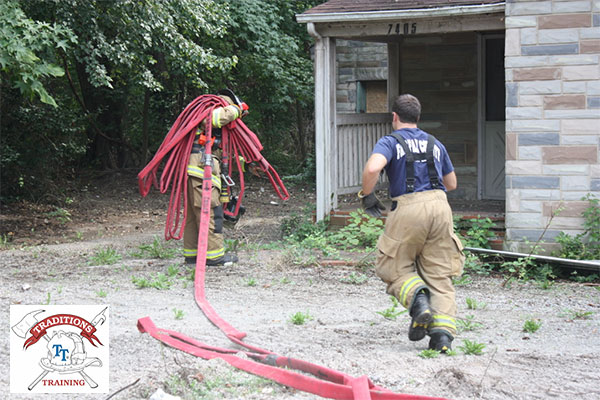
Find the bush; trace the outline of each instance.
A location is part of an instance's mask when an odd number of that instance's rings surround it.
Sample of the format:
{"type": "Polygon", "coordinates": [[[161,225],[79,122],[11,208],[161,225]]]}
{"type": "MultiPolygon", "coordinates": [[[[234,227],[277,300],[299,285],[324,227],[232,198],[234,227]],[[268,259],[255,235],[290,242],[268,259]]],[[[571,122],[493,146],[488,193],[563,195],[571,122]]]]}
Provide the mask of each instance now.
{"type": "Polygon", "coordinates": [[[593,260],[600,259],[600,200],[592,197],[589,193],[581,199],[589,201],[589,206],[583,211],[582,215],[586,221],[583,223],[584,232],[573,236],[560,232],[555,241],[561,245],[561,250],[552,254],[558,257],[579,260],[593,260]]]}

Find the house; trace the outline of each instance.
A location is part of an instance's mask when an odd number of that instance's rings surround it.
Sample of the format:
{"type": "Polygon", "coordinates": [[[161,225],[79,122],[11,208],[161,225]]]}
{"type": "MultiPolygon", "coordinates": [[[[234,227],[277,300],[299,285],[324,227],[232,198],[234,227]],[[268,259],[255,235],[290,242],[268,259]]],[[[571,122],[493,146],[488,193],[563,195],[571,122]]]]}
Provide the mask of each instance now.
{"type": "Polygon", "coordinates": [[[550,242],[562,231],[573,235],[583,230],[582,213],[590,204],[581,198],[587,195],[600,196],[600,0],[542,0],[538,1],[458,0],[330,0],[296,16],[315,39],[315,103],[317,182],[317,218],[321,219],[338,206],[338,195],[359,190],[362,169],[377,139],[391,132],[390,102],[400,93],[412,93],[421,100],[423,111],[420,127],[438,137],[447,147],[456,169],[460,188],[448,195],[467,199],[505,199],[505,248],[512,251],[522,251],[543,236],[543,241],[550,242]]]}

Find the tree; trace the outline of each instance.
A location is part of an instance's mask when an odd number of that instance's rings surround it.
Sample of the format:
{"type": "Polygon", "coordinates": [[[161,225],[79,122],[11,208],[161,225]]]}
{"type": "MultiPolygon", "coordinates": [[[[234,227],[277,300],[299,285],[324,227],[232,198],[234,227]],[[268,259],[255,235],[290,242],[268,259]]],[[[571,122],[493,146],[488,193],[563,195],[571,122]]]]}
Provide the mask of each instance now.
{"type": "Polygon", "coordinates": [[[313,72],[310,51],[312,40],[307,33],[304,25],[298,24],[295,20],[295,15],[319,3],[315,1],[256,0],[251,2],[240,0],[221,0],[221,4],[230,4],[231,27],[227,32],[223,51],[237,56],[240,61],[224,83],[233,87],[244,97],[251,107],[247,122],[261,137],[265,144],[265,154],[292,172],[298,172],[310,149],[312,136],[311,126],[313,103],[313,72]]]}
{"type": "Polygon", "coordinates": [[[27,17],[16,1],[8,0],[0,4],[0,69],[3,82],[7,81],[20,90],[21,94],[30,98],[37,96],[42,102],[57,107],[55,100],[47,91],[43,83],[46,78],[63,76],[65,71],[56,64],[54,49],[58,48],[67,51],[76,41],[75,37],[70,29],[61,24],[35,21],[27,17]]]}

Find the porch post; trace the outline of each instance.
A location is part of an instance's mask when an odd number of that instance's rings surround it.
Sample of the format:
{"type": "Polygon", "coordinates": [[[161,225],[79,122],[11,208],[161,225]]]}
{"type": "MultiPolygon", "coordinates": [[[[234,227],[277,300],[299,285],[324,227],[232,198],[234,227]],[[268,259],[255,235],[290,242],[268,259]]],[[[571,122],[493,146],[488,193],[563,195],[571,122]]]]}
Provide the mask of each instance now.
{"type": "Polygon", "coordinates": [[[336,141],[334,136],[335,130],[335,39],[320,36],[315,29],[314,24],[308,23],[308,32],[316,39],[315,50],[315,141],[316,163],[316,221],[322,220],[337,202],[336,185],[337,180],[335,176],[337,156],[335,152],[336,141]]]}
{"type": "Polygon", "coordinates": [[[401,73],[400,68],[401,68],[400,57],[400,43],[396,42],[392,42],[387,44],[388,60],[388,73],[387,86],[388,108],[388,112],[391,112],[393,103],[396,98],[400,93],[400,77],[401,73]]]}

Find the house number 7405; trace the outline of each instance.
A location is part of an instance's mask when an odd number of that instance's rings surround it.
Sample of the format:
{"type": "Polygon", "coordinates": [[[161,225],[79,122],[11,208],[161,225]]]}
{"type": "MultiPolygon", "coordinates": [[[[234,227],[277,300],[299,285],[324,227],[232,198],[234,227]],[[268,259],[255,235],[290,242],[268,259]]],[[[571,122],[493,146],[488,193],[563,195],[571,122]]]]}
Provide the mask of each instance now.
{"type": "Polygon", "coordinates": [[[417,25],[416,23],[408,23],[400,24],[402,23],[397,23],[395,24],[389,24],[388,35],[395,33],[396,34],[403,34],[405,35],[410,34],[414,34],[416,33],[417,25]]]}

